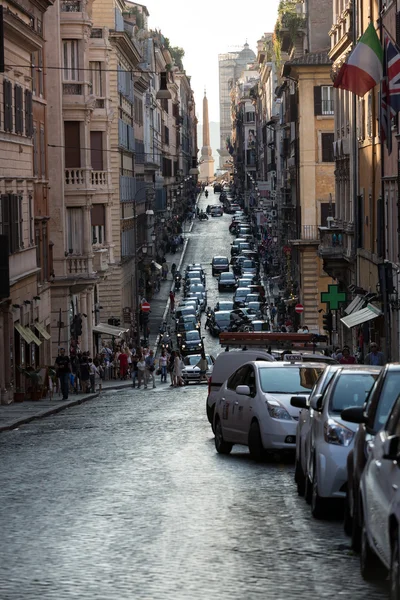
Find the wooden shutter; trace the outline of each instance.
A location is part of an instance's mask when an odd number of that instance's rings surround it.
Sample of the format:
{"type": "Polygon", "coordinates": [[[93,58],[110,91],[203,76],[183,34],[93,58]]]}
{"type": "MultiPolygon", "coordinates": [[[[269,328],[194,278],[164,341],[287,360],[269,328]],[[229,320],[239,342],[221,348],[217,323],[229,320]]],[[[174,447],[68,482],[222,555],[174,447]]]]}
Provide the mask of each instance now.
{"type": "Polygon", "coordinates": [[[44,126],[40,126],[40,156],[41,170],[41,174],[42,178],[46,178],[46,158],[45,137],[45,133],[44,126]]]}
{"type": "MultiPolygon", "coordinates": [[[[296,93],[289,95],[290,101],[290,121],[292,122],[297,121],[297,95],[296,93]]],[[[322,108],[322,103],[321,106],[322,108]]]]}
{"type": "Polygon", "coordinates": [[[37,128],[35,124],[33,127],[32,142],[33,140],[33,173],[35,177],[39,177],[39,168],[38,147],[38,141],[37,128]]]}
{"type": "Polygon", "coordinates": [[[94,226],[105,226],[105,206],[102,204],[96,204],[92,206],[91,213],[91,225],[94,226]]]}
{"type": "Polygon", "coordinates": [[[33,133],[33,111],[32,92],[28,90],[25,90],[25,132],[27,137],[32,137],[33,133]]]}
{"type": "Polygon", "coordinates": [[[99,131],[90,131],[91,156],[91,165],[93,170],[98,171],[103,171],[103,132],[99,131]]]}
{"type": "Polygon", "coordinates": [[[320,209],[321,213],[320,224],[321,226],[326,227],[327,225],[327,217],[330,216],[335,217],[335,205],[334,203],[324,202],[325,203],[320,203],[320,209]],[[331,210],[331,216],[329,213],[331,210]]]}
{"type": "Polygon", "coordinates": [[[9,218],[9,195],[2,195],[1,198],[1,233],[9,239],[10,235],[9,218]]]}
{"type": "Polygon", "coordinates": [[[19,200],[17,195],[13,194],[9,196],[9,205],[10,213],[9,211],[10,219],[10,253],[13,253],[19,249],[19,200]]]}
{"type": "Polygon", "coordinates": [[[80,123],[75,121],[64,121],[64,133],[65,155],[65,168],[80,168],[81,164],[80,147],[80,123]]]}
{"type": "Polygon", "coordinates": [[[4,299],[9,297],[10,293],[9,270],[9,248],[8,237],[5,235],[0,235],[0,298],[4,299]]]}
{"type": "Polygon", "coordinates": [[[322,162],[334,162],[333,147],[334,137],[334,133],[321,133],[322,155],[322,162]]]}
{"type": "Polygon", "coordinates": [[[322,99],[321,86],[314,86],[314,114],[317,115],[321,115],[322,113],[322,99]]]}
{"type": "Polygon", "coordinates": [[[5,79],[3,82],[3,92],[4,114],[4,131],[12,131],[13,120],[12,111],[12,83],[5,79]]]}
{"type": "Polygon", "coordinates": [[[15,104],[15,133],[19,134],[23,134],[23,91],[21,86],[15,84],[14,88],[15,104]]]}

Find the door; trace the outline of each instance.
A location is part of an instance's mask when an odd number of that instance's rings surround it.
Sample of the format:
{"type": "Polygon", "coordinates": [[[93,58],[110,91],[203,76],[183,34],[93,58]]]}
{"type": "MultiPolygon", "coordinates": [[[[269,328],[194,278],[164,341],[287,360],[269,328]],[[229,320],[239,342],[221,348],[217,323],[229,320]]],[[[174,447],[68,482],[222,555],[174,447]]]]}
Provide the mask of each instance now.
{"type": "Polygon", "coordinates": [[[228,380],[223,400],[221,420],[225,439],[237,443],[242,443],[240,433],[238,430],[239,422],[238,414],[239,410],[239,398],[242,398],[236,394],[236,387],[239,385],[244,385],[245,378],[247,373],[247,366],[243,366],[233,373],[228,380]]]}
{"type": "Polygon", "coordinates": [[[250,396],[241,396],[237,395],[237,430],[241,440],[241,443],[248,445],[248,436],[252,419],[256,411],[255,405],[257,393],[255,368],[249,364],[246,368],[247,371],[243,381],[240,385],[247,385],[250,389],[250,396]]]}
{"type": "Polygon", "coordinates": [[[99,131],[90,131],[91,155],[91,166],[94,171],[103,171],[103,132],[99,131]]]}
{"type": "Polygon", "coordinates": [[[65,146],[65,168],[81,168],[80,141],[80,122],[69,121],[65,121],[64,124],[65,146]]]}

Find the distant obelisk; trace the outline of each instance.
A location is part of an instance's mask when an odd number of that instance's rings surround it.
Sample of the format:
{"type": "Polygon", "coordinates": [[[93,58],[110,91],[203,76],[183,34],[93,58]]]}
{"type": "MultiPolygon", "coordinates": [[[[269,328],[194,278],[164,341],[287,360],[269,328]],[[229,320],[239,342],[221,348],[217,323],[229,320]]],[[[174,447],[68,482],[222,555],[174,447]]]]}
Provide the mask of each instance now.
{"type": "Polygon", "coordinates": [[[208,101],[205,90],[203,101],[203,145],[201,150],[200,165],[200,173],[199,180],[203,182],[210,183],[214,178],[214,159],[212,155],[212,149],[210,145],[209,117],[208,112],[208,101]]]}

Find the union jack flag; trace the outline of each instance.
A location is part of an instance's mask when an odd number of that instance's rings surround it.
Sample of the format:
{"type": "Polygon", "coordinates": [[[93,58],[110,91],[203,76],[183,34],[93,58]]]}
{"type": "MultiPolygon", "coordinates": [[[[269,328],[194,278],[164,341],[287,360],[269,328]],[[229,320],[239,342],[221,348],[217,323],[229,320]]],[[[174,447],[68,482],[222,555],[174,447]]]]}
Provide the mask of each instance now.
{"type": "Polygon", "coordinates": [[[390,154],[392,150],[392,144],[391,121],[400,111],[400,50],[385,30],[384,37],[383,77],[381,85],[381,97],[380,118],[381,140],[382,142],[386,141],[388,153],[390,154]]]}

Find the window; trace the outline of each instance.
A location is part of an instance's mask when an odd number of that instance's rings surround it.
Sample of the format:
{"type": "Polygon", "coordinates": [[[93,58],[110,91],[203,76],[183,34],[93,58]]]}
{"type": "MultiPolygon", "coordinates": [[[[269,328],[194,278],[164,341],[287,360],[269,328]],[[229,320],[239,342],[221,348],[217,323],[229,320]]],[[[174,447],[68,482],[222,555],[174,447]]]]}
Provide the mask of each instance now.
{"type": "Polygon", "coordinates": [[[33,134],[32,138],[33,142],[33,173],[35,177],[39,177],[39,167],[38,150],[39,152],[38,144],[38,140],[37,129],[36,125],[34,125],[33,130],[33,134]]]}
{"type": "Polygon", "coordinates": [[[23,227],[22,212],[22,196],[18,196],[13,194],[1,195],[0,210],[0,228],[1,234],[8,236],[9,248],[9,253],[11,254],[23,248],[23,242],[22,231],[23,227]]]}
{"type": "Polygon", "coordinates": [[[247,150],[246,151],[246,162],[247,166],[252,166],[252,167],[256,166],[256,157],[255,150],[251,149],[247,150]]]}
{"type": "Polygon", "coordinates": [[[21,86],[15,84],[14,89],[15,111],[15,133],[19,134],[23,134],[23,90],[21,86]]]}
{"type": "Polygon", "coordinates": [[[248,369],[247,365],[239,368],[236,372],[234,372],[228,380],[227,385],[228,389],[232,390],[236,390],[237,386],[242,384],[247,374],[248,369]]]}
{"type": "Polygon", "coordinates": [[[25,90],[25,133],[27,137],[32,137],[33,133],[33,109],[32,92],[28,90],[25,90]]]}
{"type": "Polygon", "coordinates": [[[337,382],[330,400],[329,412],[334,413],[341,413],[341,411],[349,407],[354,406],[362,407],[371,388],[377,378],[377,374],[349,374],[343,373],[337,378],[337,382]]]}
{"type": "Polygon", "coordinates": [[[320,225],[324,227],[328,227],[328,222],[327,220],[328,216],[336,217],[335,216],[335,205],[334,203],[326,202],[322,202],[324,203],[320,203],[320,225]]]}
{"type": "Polygon", "coordinates": [[[66,121],[64,123],[64,133],[65,155],[65,168],[78,168],[81,166],[80,147],[80,122],[66,121]]]}
{"type": "Polygon", "coordinates": [[[142,126],[143,123],[143,101],[139,98],[135,97],[134,102],[134,108],[135,122],[142,126]]]}
{"type": "Polygon", "coordinates": [[[323,369],[311,367],[265,368],[259,369],[261,387],[264,392],[272,393],[295,394],[300,394],[305,391],[310,392],[323,369]]]}
{"type": "Polygon", "coordinates": [[[40,127],[40,153],[41,173],[41,177],[44,178],[46,177],[46,158],[45,137],[45,132],[44,127],[42,124],[40,127]]]}
{"type": "Polygon", "coordinates": [[[333,144],[334,140],[334,133],[322,133],[321,136],[322,158],[322,162],[334,162],[333,144]]]}
{"type": "Polygon", "coordinates": [[[68,81],[79,81],[79,76],[78,47],[78,40],[64,40],[63,45],[63,53],[64,75],[64,79],[68,81]]]}
{"type": "Polygon", "coordinates": [[[4,79],[3,84],[3,93],[4,115],[4,130],[11,132],[13,129],[13,122],[12,99],[12,85],[10,81],[4,79]]]}
{"type": "Polygon", "coordinates": [[[90,131],[91,155],[91,165],[93,170],[98,171],[103,171],[103,132],[99,131],[90,131]]]}
{"type": "Polygon", "coordinates": [[[102,204],[96,204],[92,206],[91,213],[92,237],[92,244],[103,244],[105,241],[105,206],[102,204]]]}
{"type": "Polygon", "coordinates": [[[169,137],[169,129],[166,125],[164,128],[164,143],[167,145],[169,145],[170,142],[169,137]]]}
{"type": "Polygon", "coordinates": [[[38,70],[39,96],[43,96],[44,87],[43,72],[43,54],[42,50],[38,50],[38,70]]]}
{"type": "Polygon", "coordinates": [[[89,62],[90,74],[90,80],[92,87],[92,94],[99,97],[103,97],[103,92],[102,69],[102,63],[98,61],[93,62],[89,62]]]}
{"type": "Polygon", "coordinates": [[[245,119],[246,123],[251,123],[255,122],[255,112],[246,112],[245,115],[245,119]]]}
{"type": "Polygon", "coordinates": [[[164,111],[168,114],[169,110],[169,103],[168,99],[163,98],[162,100],[161,98],[161,106],[164,111]]]}
{"type": "Polygon", "coordinates": [[[321,111],[323,115],[333,115],[334,113],[333,87],[334,86],[321,86],[321,111]]]}
{"type": "Polygon", "coordinates": [[[29,245],[33,245],[34,241],[33,236],[34,223],[33,208],[33,199],[32,195],[29,195],[28,200],[28,204],[29,224],[29,245]]]}
{"type": "Polygon", "coordinates": [[[73,208],[71,209],[67,209],[67,224],[68,234],[67,238],[68,242],[68,249],[69,253],[77,255],[81,255],[83,252],[83,212],[81,208],[73,208]]]}

